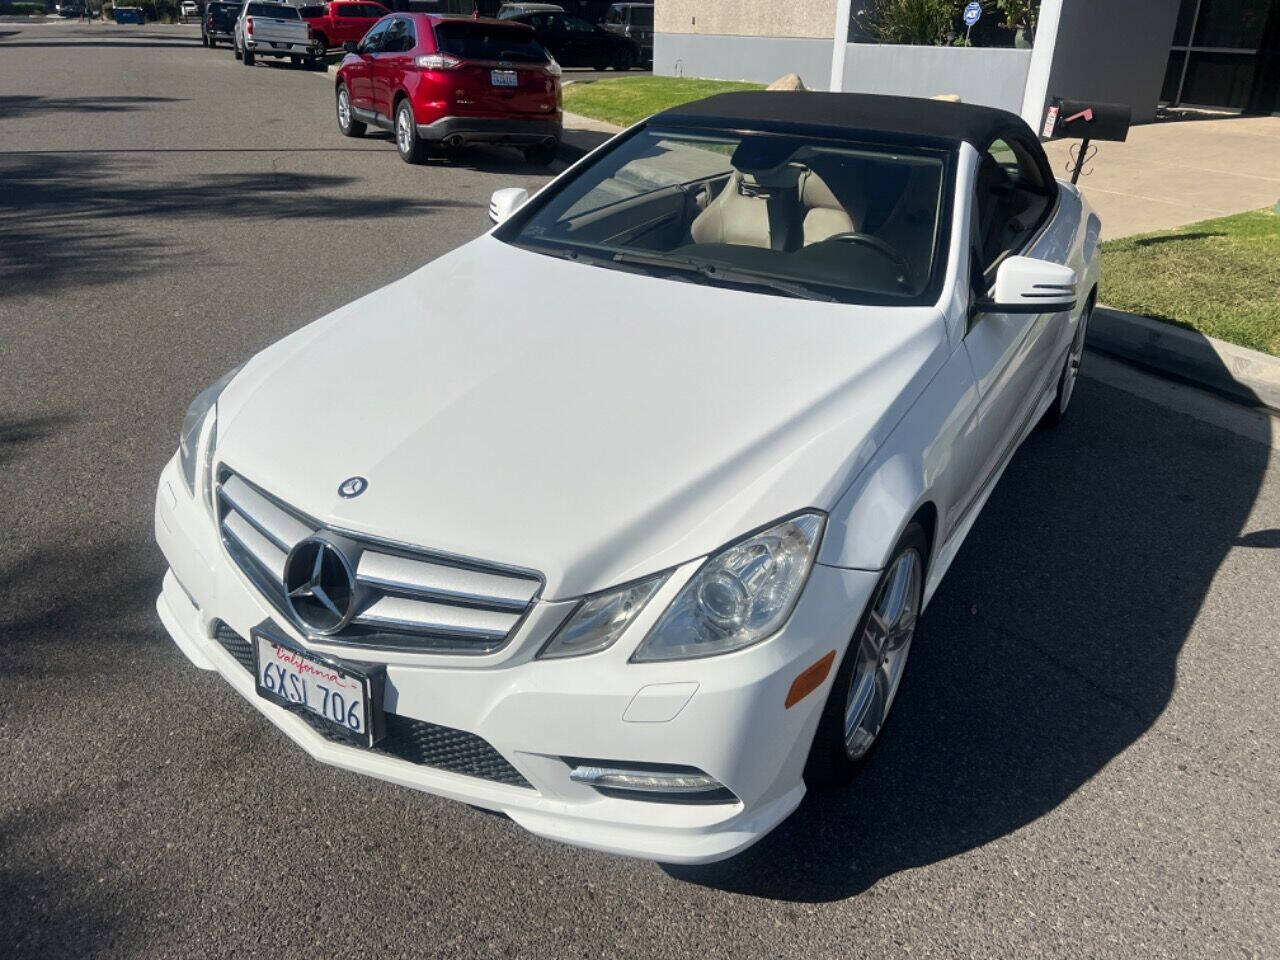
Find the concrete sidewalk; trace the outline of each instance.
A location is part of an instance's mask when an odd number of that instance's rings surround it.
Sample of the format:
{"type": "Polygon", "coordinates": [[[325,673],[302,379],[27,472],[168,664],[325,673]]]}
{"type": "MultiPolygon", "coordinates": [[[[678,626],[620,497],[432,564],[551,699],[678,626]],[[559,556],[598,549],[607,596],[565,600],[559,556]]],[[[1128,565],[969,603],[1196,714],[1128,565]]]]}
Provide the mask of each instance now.
{"type": "Polygon", "coordinates": [[[563,131],[560,157],[568,163],[574,162],[624,128],[611,124],[563,111],[563,131]]]}
{"type": "MultiPolygon", "coordinates": [[[[1132,127],[1126,143],[1097,142],[1098,151],[1079,182],[1084,193],[1102,219],[1104,240],[1165,229],[1207,219],[1270,206],[1280,200],[1280,117],[1242,117],[1226,114],[1185,112],[1185,119],[1167,120],[1132,127]]],[[[1069,178],[1070,150],[1080,143],[1072,139],[1044,144],[1057,177],[1069,178]]]]}

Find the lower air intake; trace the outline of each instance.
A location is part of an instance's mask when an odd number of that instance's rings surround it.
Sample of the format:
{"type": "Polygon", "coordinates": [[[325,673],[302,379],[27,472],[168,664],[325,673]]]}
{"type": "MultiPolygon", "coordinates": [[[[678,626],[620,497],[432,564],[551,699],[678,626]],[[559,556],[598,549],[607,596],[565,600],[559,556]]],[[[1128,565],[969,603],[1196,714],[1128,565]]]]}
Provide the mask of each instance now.
{"type": "MultiPolygon", "coordinates": [[[[372,747],[373,751],[415,764],[513,786],[532,789],[531,785],[500,753],[481,737],[475,734],[391,713],[385,713],[385,737],[372,747]]],[[[251,644],[220,620],[215,626],[214,638],[247,672],[253,673],[255,661],[251,644]]],[[[323,721],[311,714],[303,712],[298,714],[318,732],[328,738],[328,730],[323,721]]],[[[350,746],[348,741],[335,737],[334,741],[350,746]]]]}

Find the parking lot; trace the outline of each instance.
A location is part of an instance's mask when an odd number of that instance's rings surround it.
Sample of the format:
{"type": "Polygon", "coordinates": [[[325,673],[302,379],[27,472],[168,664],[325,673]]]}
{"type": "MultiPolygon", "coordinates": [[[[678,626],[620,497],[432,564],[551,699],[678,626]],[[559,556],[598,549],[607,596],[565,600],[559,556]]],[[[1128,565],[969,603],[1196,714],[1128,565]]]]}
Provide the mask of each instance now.
{"type": "Polygon", "coordinates": [[[151,531],[155,478],[174,449],[185,404],[229,367],[309,321],[391,281],[484,231],[489,193],[502,186],[538,187],[550,174],[496,148],[414,168],[399,161],[387,134],[345,140],[334,125],[330,76],[268,63],[247,70],[226,51],[201,48],[196,27],[0,23],[0,736],[0,955],[19,957],[401,957],[1270,956],[1280,951],[1280,590],[1280,435],[1271,419],[1090,355],[1067,424],[1031,438],[1012,463],[923,620],[886,739],[852,790],[811,796],[784,825],[741,857],[705,868],[668,868],[561,846],[529,835],[504,818],[318,765],[293,746],[214,675],[194,670],[160,627],[153,605],[164,567],[151,531]]]}

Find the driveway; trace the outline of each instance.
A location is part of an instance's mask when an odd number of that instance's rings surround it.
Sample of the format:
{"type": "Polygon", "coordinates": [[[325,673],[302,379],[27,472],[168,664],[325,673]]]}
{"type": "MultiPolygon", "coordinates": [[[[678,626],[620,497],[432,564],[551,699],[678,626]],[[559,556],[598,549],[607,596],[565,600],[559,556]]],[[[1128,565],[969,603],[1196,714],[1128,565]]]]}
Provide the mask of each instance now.
{"type": "Polygon", "coordinates": [[[568,848],[527,835],[504,818],[320,766],[296,749],[214,676],[194,670],[167,638],[152,607],[164,568],[151,533],[154,484],[191,396],[236,362],[314,318],[402,275],[485,230],[488,194],[501,185],[539,186],[547,175],[498,150],[415,169],[401,163],[388,139],[345,140],[336,133],[327,79],[285,66],[242,67],[227,51],[202,50],[191,27],[4,26],[0,34],[0,748],[0,955],[8,957],[889,957],[1264,957],[1280,946],[1280,603],[1280,469],[1274,420],[1090,356],[1067,424],[1033,437],[1016,457],[921,623],[894,717],[862,779],[844,793],[812,795],[780,829],[742,857],[711,867],[675,869],[568,848]]]}
{"type": "MultiPolygon", "coordinates": [[[[1085,168],[1080,183],[1085,194],[1102,219],[1104,240],[1170,228],[1193,222],[1266,207],[1280,201],[1280,117],[1245,117],[1208,111],[1177,111],[1166,120],[1132,127],[1124,143],[1094,142],[1097,152],[1085,168]]],[[[1066,177],[1079,140],[1059,140],[1045,145],[1055,170],[1060,177],[1066,177]]]]}

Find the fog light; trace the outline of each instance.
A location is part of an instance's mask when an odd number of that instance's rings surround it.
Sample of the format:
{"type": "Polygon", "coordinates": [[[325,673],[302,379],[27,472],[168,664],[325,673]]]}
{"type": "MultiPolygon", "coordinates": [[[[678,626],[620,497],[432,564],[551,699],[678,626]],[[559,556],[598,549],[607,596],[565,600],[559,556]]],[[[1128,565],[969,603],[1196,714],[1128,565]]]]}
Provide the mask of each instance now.
{"type": "Polygon", "coordinates": [[[695,767],[634,762],[622,763],[564,758],[571,767],[569,776],[572,781],[589,785],[605,795],[662,802],[693,803],[737,803],[737,798],[719,781],[695,767]]]}

